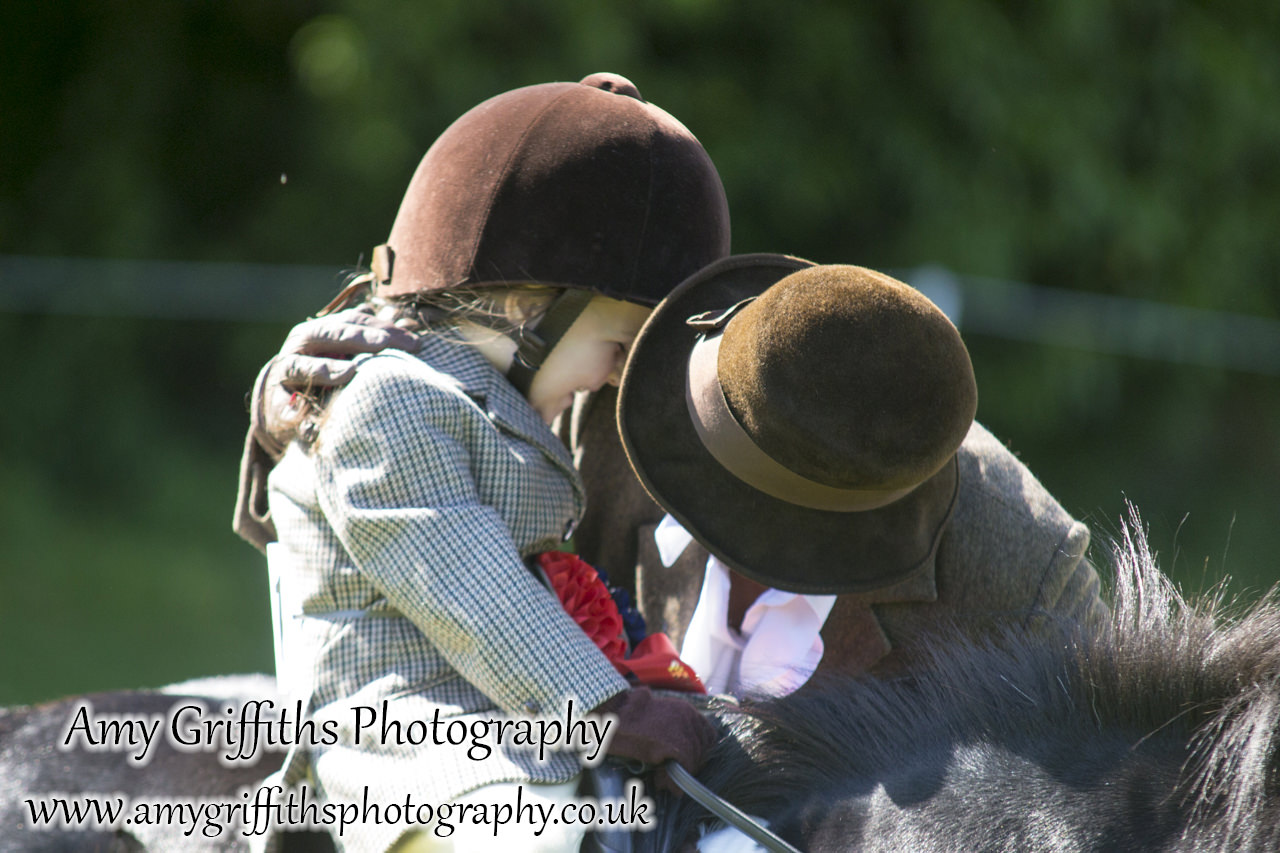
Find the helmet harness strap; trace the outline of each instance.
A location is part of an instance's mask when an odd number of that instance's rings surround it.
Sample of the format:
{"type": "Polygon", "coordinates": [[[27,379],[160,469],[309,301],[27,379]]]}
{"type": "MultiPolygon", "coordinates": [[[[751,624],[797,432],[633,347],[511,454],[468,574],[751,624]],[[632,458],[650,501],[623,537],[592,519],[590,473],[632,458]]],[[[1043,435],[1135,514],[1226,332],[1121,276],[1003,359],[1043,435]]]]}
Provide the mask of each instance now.
{"type": "MultiPolygon", "coordinates": [[[[553,299],[534,330],[522,327],[516,336],[517,350],[506,376],[520,392],[527,396],[535,374],[549,354],[595,296],[594,291],[567,287],[553,299]]],[[[395,256],[390,246],[383,244],[374,249],[371,267],[375,285],[385,285],[390,282],[395,256]]]]}
{"type": "Polygon", "coordinates": [[[517,339],[517,350],[506,376],[520,392],[527,396],[535,375],[550,353],[596,295],[593,291],[573,288],[566,288],[551,302],[535,330],[525,328],[520,330],[517,339]]]}

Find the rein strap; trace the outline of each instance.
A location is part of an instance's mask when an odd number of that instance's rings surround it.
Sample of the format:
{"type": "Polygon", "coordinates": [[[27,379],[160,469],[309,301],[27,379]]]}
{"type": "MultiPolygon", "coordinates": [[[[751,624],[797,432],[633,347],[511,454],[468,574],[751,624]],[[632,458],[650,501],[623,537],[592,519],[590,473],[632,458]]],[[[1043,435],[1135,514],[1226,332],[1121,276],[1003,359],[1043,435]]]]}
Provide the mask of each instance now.
{"type": "Polygon", "coordinates": [[[798,849],[757,821],[703,785],[673,759],[665,763],[665,768],[671,781],[684,792],[718,818],[733,826],[773,853],[802,853],[798,849]]]}

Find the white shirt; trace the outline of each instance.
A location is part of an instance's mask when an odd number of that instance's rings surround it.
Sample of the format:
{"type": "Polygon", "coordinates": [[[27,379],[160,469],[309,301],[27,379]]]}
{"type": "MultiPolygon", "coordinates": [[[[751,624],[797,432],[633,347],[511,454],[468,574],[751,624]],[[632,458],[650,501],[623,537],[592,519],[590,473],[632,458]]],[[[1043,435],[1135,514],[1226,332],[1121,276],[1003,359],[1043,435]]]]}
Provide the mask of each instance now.
{"type": "MultiPolygon", "coordinates": [[[[835,601],[835,595],[805,595],[767,588],[746,611],[740,632],[728,627],[730,571],[716,556],[708,557],[701,593],[684,638],[679,657],[697,673],[709,693],[720,693],[780,696],[792,692],[805,683],[821,661],[824,649],[820,631],[835,601]]],[[[671,515],[665,516],[653,535],[663,564],[671,566],[693,538],[671,515]]]]}

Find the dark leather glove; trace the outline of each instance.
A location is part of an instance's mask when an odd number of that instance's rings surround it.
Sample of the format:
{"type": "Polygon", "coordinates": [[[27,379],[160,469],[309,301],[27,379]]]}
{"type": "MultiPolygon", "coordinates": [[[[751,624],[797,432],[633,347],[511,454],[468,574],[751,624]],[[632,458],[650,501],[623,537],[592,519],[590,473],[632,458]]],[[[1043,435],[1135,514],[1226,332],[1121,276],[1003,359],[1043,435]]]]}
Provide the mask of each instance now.
{"type": "MultiPolygon", "coordinates": [[[[703,766],[707,755],[718,739],[716,729],[696,708],[681,698],[655,695],[646,687],[635,687],[611,698],[596,709],[597,713],[611,713],[617,716],[607,754],[641,762],[658,769],[669,759],[674,759],[690,772],[696,774],[703,766]]],[[[676,792],[664,773],[659,772],[656,781],[658,785],[676,792]]]]}
{"type": "Polygon", "coordinates": [[[256,385],[251,408],[254,426],[260,440],[271,454],[277,457],[293,438],[298,426],[297,412],[290,403],[292,392],[335,387],[346,384],[354,375],[354,367],[349,360],[354,354],[380,351],[389,347],[413,352],[421,346],[421,338],[357,307],[310,319],[297,325],[290,331],[279,352],[263,369],[256,385]]]}
{"type": "Polygon", "coordinates": [[[250,425],[241,462],[239,491],[232,526],[236,533],[261,550],[277,538],[267,502],[266,485],[268,474],[298,433],[315,427],[306,417],[306,409],[293,406],[292,392],[344,385],[354,376],[354,367],[349,360],[354,353],[379,351],[390,346],[414,352],[422,345],[417,335],[356,307],[305,321],[292,328],[281,349],[260,371],[250,396],[250,425]]]}

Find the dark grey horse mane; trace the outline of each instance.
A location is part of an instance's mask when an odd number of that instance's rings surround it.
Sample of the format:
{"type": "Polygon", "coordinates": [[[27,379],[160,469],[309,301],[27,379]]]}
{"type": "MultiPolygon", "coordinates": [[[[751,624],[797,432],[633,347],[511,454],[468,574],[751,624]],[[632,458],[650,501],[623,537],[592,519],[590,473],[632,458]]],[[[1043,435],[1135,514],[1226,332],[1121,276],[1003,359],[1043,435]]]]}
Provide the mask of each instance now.
{"type": "MultiPolygon", "coordinates": [[[[702,781],[748,813],[768,817],[781,835],[808,850],[1280,850],[1280,605],[1274,592],[1252,607],[1237,606],[1220,592],[1193,603],[1185,601],[1156,566],[1135,518],[1113,547],[1114,589],[1110,622],[1097,632],[1065,626],[1038,636],[1008,630],[992,643],[949,639],[936,644],[930,668],[909,678],[813,682],[794,695],[722,713],[728,735],[709,761],[702,781]]],[[[657,849],[676,849],[704,816],[688,799],[659,805],[671,819],[650,841],[657,849]]]]}

